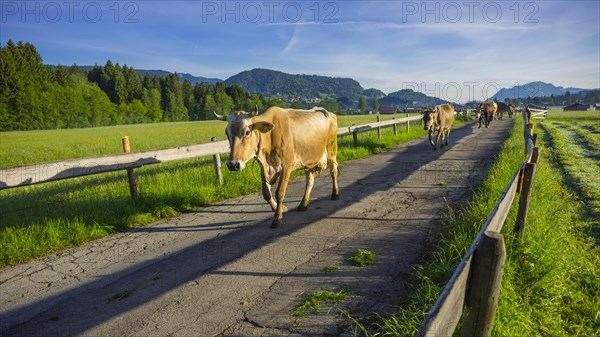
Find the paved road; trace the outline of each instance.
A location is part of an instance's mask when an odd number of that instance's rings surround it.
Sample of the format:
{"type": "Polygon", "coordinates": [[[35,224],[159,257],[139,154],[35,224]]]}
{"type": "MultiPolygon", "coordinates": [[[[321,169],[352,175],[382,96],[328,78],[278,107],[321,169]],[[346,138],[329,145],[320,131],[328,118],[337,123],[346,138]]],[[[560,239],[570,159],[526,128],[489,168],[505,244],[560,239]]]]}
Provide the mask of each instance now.
{"type": "Polygon", "coordinates": [[[433,152],[424,137],[399,146],[388,152],[342,164],[340,200],[330,201],[330,178],[325,174],[317,179],[308,212],[295,212],[304,188],[304,178],[296,179],[288,188],[286,203],[290,210],[284,217],[284,229],[269,229],[272,213],[260,193],[237,198],[125,233],[118,234],[18,266],[2,269],[0,275],[0,335],[7,336],[299,336],[343,335],[349,325],[339,308],[360,319],[374,312],[394,312],[393,304],[402,294],[412,264],[416,263],[428,247],[430,234],[449,205],[455,207],[463,202],[473,187],[481,180],[512,126],[512,120],[494,121],[489,129],[477,129],[473,122],[452,130],[450,146],[433,152]],[[291,314],[308,293],[324,289],[346,289],[351,295],[337,310],[297,317],[291,314]],[[366,268],[353,267],[346,259],[358,248],[367,248],[377,255],[376,263],[366,268]],[[340,266],[339,270],[324,272],[324,266],[340,266]]]}

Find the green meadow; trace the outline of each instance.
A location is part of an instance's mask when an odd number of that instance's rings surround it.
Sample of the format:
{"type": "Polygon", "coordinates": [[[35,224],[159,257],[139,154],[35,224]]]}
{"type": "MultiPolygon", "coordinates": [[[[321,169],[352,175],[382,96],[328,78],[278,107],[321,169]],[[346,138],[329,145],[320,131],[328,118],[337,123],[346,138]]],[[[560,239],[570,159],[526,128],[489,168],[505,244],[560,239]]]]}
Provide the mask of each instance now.
{"type": "MultiPolygon", "coordinates": [[[[260,185],[250,170],[233,173],[223,169],[224,181],[223,187],[217,183],[211,157],[205,157],[145,166],[135,170],[140,199],[136,202],[131,200],[125,171],[121,171],[4,190],[0,190],[0,212],[2,216],[0,227],[0,267],[20,263],[45,254],[100,238],[115,232],[145,225],[161,218],[169,217],[226,199],[259,191],[260,185]]],[[[148,124],[84,129],[12,132],[1,132],[0,153],[3,167],[9,166],[122,153],[121,136],[129,136],[133,151],[142,151],[210,141],[213,136],[220,140],[226,139],[224,131],[226,123],[220,121],[148,124]]],[[[359,134],[359,146],[354,147],[352,135],[339,137],[338,161],[342,162],[381,152],[398,144],[426,134],[419,121],[414,121],[408,134],[404,124],[398,127],[398,134],[394,135],[391,127],[382,128],[382,140],[378,139],[375,130],[359,134]]],[[[339,116],[339,126],[359,125],[376,121],[376,115],[339,116]]],[[[405,115],[383,115],[382,120],[405,117],[405,115]]]]}
{"type": "MultiPolygon", "coordinates": [[[[205,143],[210,142],[212,136],[219,140],[227,140],[224,130],[225,125],[223,121],[212,120],[211,121],[181,122],[125,125],[92,128],[34,131],[12,131],[0,133],[0,168],[10,167],[36,163],[116,154],[123,153],[121,139],[124,135],[129,137],[132,152],[140,152],[158,149],[173,148],[178,146],[205,143]]],[[[338,116],[339,127],[376,122],[376,115],[356,115],[354,116],[338,116]]],[[[381,121],[405,117],[404,113],[394,115],[381,115],[381,121]]]]}

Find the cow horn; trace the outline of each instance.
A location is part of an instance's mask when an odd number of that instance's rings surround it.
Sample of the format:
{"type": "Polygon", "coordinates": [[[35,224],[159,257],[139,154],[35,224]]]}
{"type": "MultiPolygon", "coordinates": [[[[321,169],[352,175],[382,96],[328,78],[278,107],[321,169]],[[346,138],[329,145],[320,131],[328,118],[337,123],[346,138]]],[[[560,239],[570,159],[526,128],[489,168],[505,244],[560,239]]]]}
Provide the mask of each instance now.
{"type": "Polygon", "coordinates": [[[258,107],[255,103],[255,108],[253,112],[250,115],[250,117],[254,117],[254,116],[258,115],[258,107]]]}
{"type": "Polygon", "coordinates": [[[227,118],[225,116],[217,114],[214,110],[213,113],[213,114],[218,120],[227,121],[227,118]]]}

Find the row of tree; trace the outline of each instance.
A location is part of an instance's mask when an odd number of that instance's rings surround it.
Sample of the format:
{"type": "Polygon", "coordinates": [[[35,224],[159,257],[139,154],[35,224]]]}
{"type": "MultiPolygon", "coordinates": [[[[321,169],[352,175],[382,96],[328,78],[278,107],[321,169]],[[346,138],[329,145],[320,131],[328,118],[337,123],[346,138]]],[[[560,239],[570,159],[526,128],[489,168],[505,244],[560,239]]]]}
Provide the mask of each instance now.
{"type": "Polygon", "coordinates": [[[227,86],[223,82],[212,85],[198,83],[193,86],[189,80],[182,82],[177,74],[160,77],[147,74],[143,77],[130,67],[113,64],[109,59],[104,66],[96,66],[83,73],[78,66],[67,67],[59,66],[55,67],[45,66],[41,57],[32,44],[8,40],[6,46],[0,46],[0,130],[20,130],[91,127],[123,124],[174,121],[203,120],[212,118],[212,110],[222,114],[227,114],[235,110],[253,110],[255,105],[262,109],[271,106],[280,106],[285,107],[286,103],[279,99],[268,99],[260,95],[250,95],[240,86],[235,84],[227,86]]]}

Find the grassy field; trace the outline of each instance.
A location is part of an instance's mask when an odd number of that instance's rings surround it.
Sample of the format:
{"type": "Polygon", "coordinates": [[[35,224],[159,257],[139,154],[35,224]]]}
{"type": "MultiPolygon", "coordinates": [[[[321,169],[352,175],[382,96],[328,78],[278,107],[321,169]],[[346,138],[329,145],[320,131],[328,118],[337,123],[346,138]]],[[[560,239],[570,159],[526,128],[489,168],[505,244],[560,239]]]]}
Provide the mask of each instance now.
{"type": "MultiPolygon", "coordinates": [[[[224,186],[218,186],[210,158],[198,158],[142,167],[136,170],[138,190],[140,197],[139,202],[133,202],[130,197],[125,171],[90,176],[0,191],[0,211],[2,218],[0,225],[0,267],[23,262],[49,252],[84,243],[107,235],[111,233],[150,223],[158,219],[172,216],[232,197],[259,191],[258,166],[252,166],[246,170],[234,173],[224,170],[224,186]]],[[[116,153],[120,152],[120,137],[127,132],[132,139],[133,150],[142,150],[135,143],[145,144],[147,150],[155,147],[175,146],[184,143],[194,143],[193,139],[210,139],[210,135],[219,134],[224,138],[225,123],[218,121],[207,122],[156,124],[92,129],[2,133],[2,154],[11,158],[10,144],[25,144],[30,137],[38,139],[34,143],[52,142],[56,157],[38,161],[53,160],[102,154],[96,151],[93,144],[110,143],[106,140],[116,138],[117,147],[116,153]],[[157,141],[161,134],[158,130],[171,130],[177,137],[164,137],[164,142],[157,141]],[[72,149],[75,139],[88,146],[72,149]],[[9,134],[12,140],[5,142],[4,134],[9,134]]],[[[339,145],[338,162],[353,159],[384,151],[395,145],[426,134],[418,121],[414,121],[408,134],[402,125],[397,135],[393,134],[391,127],[383,129],[381,142],[374,131],[359,134],[360,145],[354,148],[352,135],[340,137],[338,141],[339,145]]],[[[30,145],[18,154],[20,162],[14,159],[6,159],[19,164],[35,162],[44,154],[44,147],[30,145]]],[[[373,122],[376,116],[340,116],[340,126],[373,122]]],[[[403,116],[384,116],[383,120],[403,116]]]]}
{"type": "MultiPolygon", "coordinates": [[[[227,140],[224,132],[225,122],[213,120],[212,121],[165,123],[127,125],[81,129],[50,130],[38,131],[13,131],[0,133],[0,168],[24,165],[28,164],[115,154],[123,153],[121,141],[122,136],[129,136],[133,153],[157,149],[173,148],[178,146],[210,142],[211,137],[221,140],[227,140]]],[[[376,122],[376,115],[357,115],[355,116],[338,116],[339,127],[376,122]]],[[[405,117],[405,113],[394,115],[382,115],[380,120],[405,117]]]]}
{"type": "MultiPolygon", "coordinates": [[[[507,260],[492,336],[600,336],[600,264],[599,235],[600,217],[598,211],[598,178],[588,180],[590,171],[598,172],[598,118],[593,113],[579,115],[553,116],[547,120],[535,120],[542,152],[534,184],[527,225],[519,241],[511,234],[516,215],[516,201],[510,212],[503,230],[507,248],[507,260]],[[590,133],[583,137],[567,130],[585,130],[590,133]]],[[[421,325],[446,283],[523,159],[522,119],[518,120],[489,174],[465,207],[459,210],[449,210],[433,249],[421,264],[417,265],[412,273],[407,295],[400,300],[398,312],[362,329],[362,334],[372,336],[413,336],[421,325]]]]}

